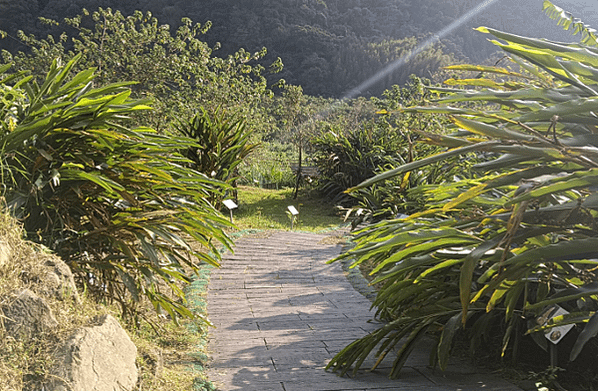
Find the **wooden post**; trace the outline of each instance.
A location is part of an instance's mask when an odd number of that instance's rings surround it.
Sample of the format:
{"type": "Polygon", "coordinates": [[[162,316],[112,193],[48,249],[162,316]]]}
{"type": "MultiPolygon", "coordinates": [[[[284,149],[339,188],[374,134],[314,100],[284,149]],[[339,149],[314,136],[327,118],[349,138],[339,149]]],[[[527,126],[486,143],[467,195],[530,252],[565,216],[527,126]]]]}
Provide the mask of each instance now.
{"type": "Polygon", "coordinates": [[[294,194],[293,199],[297,199],[300,182],[302,173],[302,139],[301,134],[300,132],[299,139],[299,156],[297,174],[295,190],[294,194]]]}

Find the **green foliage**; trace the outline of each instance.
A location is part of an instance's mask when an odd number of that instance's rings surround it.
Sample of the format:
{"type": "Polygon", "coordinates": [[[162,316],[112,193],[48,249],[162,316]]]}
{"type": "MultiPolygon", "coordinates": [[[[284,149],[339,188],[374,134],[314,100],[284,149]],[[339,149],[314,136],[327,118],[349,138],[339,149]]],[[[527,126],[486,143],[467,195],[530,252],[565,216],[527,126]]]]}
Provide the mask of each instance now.
{"type": "Polygon", "coordinates": [[[131,16],[125,16],[120,12],[101,8],[91,13],[83,9],[83,14],[65,19],[61,27],[77,34],[63,32],[58,38],[39,39],[22,33],[18,37],[30,50],[13,54],[3,51],[4,61],[13,63],[16,70],[32,70],[36,76],[44,75],[54,58],[60,58],[64,63],[78,55],[80,59],[75,66],[76,71],[96,67],[95,83],[100,86],[125,80],[137,82],[132,88],[134,98],[150,98],[154,100],[154,111],[136,117],[138,122],[162,131],[175,119],[191,117],[197,110],[198,103],[210,111],[222,107],[232,114],[246,115],[254,121],[249,124],[253,126],[261,120],[262,113],[256,110],[262,98],[270,93],[262,75],[263,67],[254,63],[265,55],[265,48],[253,54],[241,49],[224,58],[213,57],[213,49],[201,39],[211,26],[209,22],[202,25],[184,17],[176,31],[171,31],[169,25],[160,25],[150,12],[135,11],[131,16]]]}
{"type": "Polygon", "coordinates": [[[236,174],[238,165],[259,145],[249,143],[250,133],[246,130],[244,121],[229,119],[223,111],[217,110],[212,116],[203,108],[202,112],[196,114],[190,121],[180,121],[176,128],[183,135],[197,141],[198,145],[187,149],[186,156],[193,162],[192,167],[196,170],[225,183],[232,184],[237,178],[236,174]]]}
{"type": "Polygon", "coordinates": [[[6,201],[10,210],[21,219],[30,238],[46,245],[68,262],[79,281],[89,292],[120,302],[125,315],[134,315],[137,303],[144,298],[149,299],[158,312],[165,310],[175,322],[178,317],[194,317],[184,304],[184,296],[179,284],[189,282],[189,272],[197,269],[197,260],[217,265],[218,244],[230,245],[230,241],[222,229],[229,224],[206,200],[212,193],[223,191],[223,184],[187,167],[190,162],[176,151],[185,147],[192,148],[198,146],[194,140],[172,135],[159,135],[150,128],[129,129],[125,125],[131,115],[149,109],[145,102],[130,99],[129,83],[110,84],[100,88],[93,88],[94,69],[73,73],[78,57],[62,66],[55,60],[40,85],[34,78],[6,73],[9,67],[4,65],[0,74],[0,113],[2,157],[1,170],[6,201]],[[199,243],[201,250],[190,244],[199,243]]]}
{"type": "Polygon", "coordinates": [[[278,188],[291,187],[295,182],[295,176],[290,168],[291,164],[297,161],[297,153],[292,144],[275,141],[261,143],[254,153],[247,157],[239,166],[239,184],[251,186],[274,186],[278,188]]]}
{"type": "Polygon", "coordinates": [[[446,95],[438,99],[438,106],[400,109],[399,112],[450,114],[452,135],[442,135],[418,132],[427,142],[447,148],[444,152],[405,164],[362,183],[355,190],[419,170],[452,157],[474,154],[483,161],[473,166],[479,175],[424,187],[418,191],[427,204],[417,213],[403,219],[387,220],[363,230],[356,235],[356,247],[341,257],[353,258],[356,264],[367,260],[374,263],[374,283],[384,283],[374,302],[378,315],[390,322],[373,333],[351,344],[333,358],[328,367],[346,373],[353,365],[356,370],[370,353],[375,351],[381,360],[399,344],[391,375],[396,378],[416,342],[427,334],[435,335],[437,343],[431,358],[446,369],[455,334],[462,328],[468,330],[473,350],[479,349],[488,335],[499,334],[501,356],[511,353],[515,359],[522,340],[527,334],[545,350],[548,343],[543,333],[561,325],[574,324],[573,345],[560,344],[559,350],[568,349],[570,361],[575,360],[598,332],[598,312],[596,262],[598,203],[595,187],[598,182],[597,123],[594,113],[598,84],[595,68],[598,64],[598,54],[593,47],[522,37],[482,27],[477,30],[492,35],[494,43],[511,55],[512,68],[457,66],[451,69],[478,72],[478,78],[466,77],[457,82],[469,88],[430,88],[446,95]],[[539,324],[536,319],[554,303],[570,313],[539,324]],[[505,79],[501,81],[488,77],[496,74],[505,79]],[[484,108],[471,102],[487,102],[484,108]],[[492,86],[479,89],[473,86],[492,86]]]}
{"type": "MultiPolygon", "coordinates": [[[[13,53],[26,48],[18,39],[18,29],[42,38],[52,34],[57,38],[65,28],[45,23],[34,23],[40,16],[61,21],[65,17],[72,18],[81,13],[83,7],[118,10],[124,15],[132,15],[137,8],[144,13],[150,11],[162,24],[171,26],[173,32],[179,27],[184,16],[201,23],[212,22],[212,26],[202,38],[213,48],[220,42],[219,58],[233,55],[240,46],[253,53],[267,46],[268,54],[259,61],[266,68],[280,57],[286,65],[279,75],[264,74],[274,84],[280,76],[289,83],[302,86],[307,94],[316,96],[341,97],[400,54],[406,54],[425,37],[436,34],[480,5],[480,0],[422,0],[418,1],[398,0],[368,0],[326,1],[299,1],[257,0],[241,2],[233,0],[155,0],[143,2],[124,2],[116,0],[42,0],[35,2],[28,0],[4,0],[0,14],[0,28],[9,35],[0,41],[0,47],[13,53]]],[[[445,63],[447,54],[481,63],[494,54],[495,48],[482,37],[469,33],[473,27],[484,25],[526,36],[534,35],[563,40],[566,34],[554,31],[550,22],[542,20],[538,1],[501,0],[496,2],[447,36],[442,37],[442,46],[436,45],[394,73],[391,80],[386,79],[364,92],[363,96],[377,96],[394,84],[402,85],[411,73],[430,78],[429,70],[434,74],[436,62],[445,63]]],[[[568,7],[587,18],[597,15],[583,3],[569,1],[568,7]]],[[[587,19],[592,26],[597,21],[587,19]]]]}
{"type": "Polygon", "coordinates": [[[363,122],[373,118],[374,105],[371,101],[363,99],[339,102],[328,99],[311,97],[304,94],[301,87],[285,84],[282,94],[266,101],[268,111],[272,113],[272,117],[276,122],[272,129],[276,132],[262,133],[262,146],[257,154],[244,165],[245,183],[250,183],[255,180],[259,183],[275,183],[281,186],[296,184],[296,178],[290,168],[291,165],[297,166],[300,158],[303,166],[310,166],[314,164],[314,155],[315,151],[312,141],[317,135],[330,130],[343,128],[350,129],[360,127],[363,122]]]}
{"type": "MultiPolygon", "coordinates": [[[[149,61],[152,57],[161,60],[155,62],[139,61],[148,71],[147,76],[139,75],[145,79],[153,79],[152,73],[159,68],[176,70],[179,66],[175,60],[187,61],[178,47],[171,58],[162,55],[164,48],[169,55],[169,39],[164,40],[164,31],[157,31],[157,47],[139,46],[155,29],[162,30],[166,24],[174,30],[185,23],[183,16],[202,22],[203,39],[212,47],[221,46],[217,57],[234,56],[240,46],[253,53],[258,52],[265,46],[271,51],[266,57],[259,55],[257,61],[266,68],[282,58],[286,66],[279,75],[265,74],[273,85],[280,76],[290,84],[302,85],[306,93],[316,96],[340,97],[387,64],[412,50],[421,41],[415,38],[436,32],[456,19],[455,6],[448,7],[451,15],[443,15],[447,10],[440,11],[430,0],[414,5],[404,0],[355,2],[323,5],[318,1],[296,2],[265,0],[246,2],[207,0],[193,2],[156,0],[137,4],[118,2],[114,0],[99,0],[91,3],[80,0],[68,1],[57,1],[44,5],[32,5],[23,0],[16,0],[0,17],[0,26],[10,32],[11,38],[0,41],[1,46],[13,53],[30,45],[25,38],[19,46],[19,41],[31,33],[40,38],[52,34],[57,38],[64,29],[72,37],[72,31],[89,29],[94,36],[92,40],[79,39],[90,54],[100,48],[105,55],[104,64],[117,67],[119,71],[135,73],[137,68],[126,59],[137,52],[149,61]],[[117,10],[135,20],[134,9],[140,9],[147,23],[135,23],[135,28],[116,34],[112,17],[101,14],[96,21],[108,28],[90,29],[90,17],[84,17],[78,25],[57,26],[51,19],[61,20],[66,17],[75,22],[84,7],[98,8],[117,10]],[[124,50],[109,58],[113,43],[136,51],[124,50]],[[151,17],[146,17],[148,11],[161,22],[163,26],[152,26],[151,17]],[[122,36],[126,42],[112,41],[111,36],[122,36]],[[31,24],[43,15],[45,23],[31,24]],[[211,21],[214,25],[208,30],[206,21],[211,21]],[[18,35],[17,30],[24,30],[26,34],[18,35]]],[[[447,49],[438,44],[418,55],[413,61],[363,94],[377,95],[394,84],[403,84],[412,72],[428,77],[447,60],[447,49]]],[[[164,72],[163,83],[176,84],[173,73],[164,72]]],[[[70,38],[62,43],[70,49],[70,38]]],[[[139,80],[131,76],[123,77],[127,80],[139,80]]]]}
{"type": "MultiPolygon", "coordinates": [[[[412,75],[408,84],[402,88],[396,85],[384,93],[384,99],[373,99],[372,102],[378,110],[378,117],[367,122],[359,128],[343,130],[338,126],[315,138],[312,142],[315,159],[321,173],[320,186],[323,191],[337,201],[341,199],[351,205],[351,199],[344,191],[362,182],[378,173],[435,153],[439,148],[416,142],[422,136],[413,130],[425,131],[436,135],[447,121],[440,115],[424,117],[417,113],[390,113],[398,108],[418,104],[424,104],[439,95],[424,88],[430,82],[412,75]]],[[[463,160],[457,165],[457,158],[430,166],[420,172],[406,174],[368,189],[363,188],[353,194],[352,204],[359,200],[359,205],[349,212],[359,211],[360,215],[355,224],[365,220],[378,220],[384,216],[393,216],[399,213],[408,213],[421,207],[420,195],[410,189],[425,185],[453,180],[454,175],[467,176],[469,161],[463,160]]]]}
{"type": "Polygon", "coordinates": [[[320,171],[320,190],[335,203],[341,200],[344,190],[357,184],[374,175],[377,170],[388,168],[389,164],[403,161],[402,155],[407,155],[409,148],[408,139],[402,135],[377,126],[373,123],[369,123],[361,128],[347,133],[329,131],[312,140],[312,145],[315,151],[315,161],[320,171]]]}
{"type": "Polygon", "coordinates": [[[596,30],[584,24],[581,20],[577,19],[570,13],[553,4],[549,0],[544,0],[543,9],[550,18],[557,21],[558,25],[563,27],[566,30],[571,30],[572,34],[581,34],[581,42],[590,46],[598,46],[598,43],[596,35],[596,30]]]}

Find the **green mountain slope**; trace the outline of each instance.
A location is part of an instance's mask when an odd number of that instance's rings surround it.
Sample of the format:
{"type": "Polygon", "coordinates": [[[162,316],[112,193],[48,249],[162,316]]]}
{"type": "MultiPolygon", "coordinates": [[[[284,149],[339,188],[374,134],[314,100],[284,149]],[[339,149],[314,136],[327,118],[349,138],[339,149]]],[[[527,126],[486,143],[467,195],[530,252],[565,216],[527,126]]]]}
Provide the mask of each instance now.
{"type": "MultiPolygon", "coordinates": [[[[269,52],[263,63],[270,63],[280,56],[285,66],[283,73],[278,75],[289,83],[302,85],[306,94],[340,97],[392,61],[431,35],[440,31],[484,2],[480,0],[216,0],[159,0],[122,2],[115,0],[0,0],[0,30],[8,31],[11,37],[0,40],[0,47],[12,51],[22,48],[14,38],[18,29],[40,36],[61,33],[60,28],[51,28],[37,21],[38,16],[59,20],[78,14],[83,7],[92,10],[98,7],[110,7],[128,14],[137,9],[144,11],[149,10],[163,23],[176,27],[184,15],[199,23],[212,22],[212,27],[204,38],[212,45],[220,42],[222,56],[235,52],[240,46],[254,52],[265,46],[269,52]]],[[[570,39],[566,33],[555,32],[554,25],[542,12],[542,0],[498,0],[446,36],[442,37],[443,48],[437,47],[420,56],[419,60],[399,70],[363,92],[364,95],[375,95],[394,84],[402,84],[411,72],[426,77],[437,67],[455,61],[445,57],[447,52],[476,63],[486,60],[495,50],[482,35],[472,32],[472,28],[483,25],[528,36],[539,36],[554,39],[570,39]]],[[[598,19],[598,6],[582,0],[557,0],[556,4],[561,5],[591,24],[598,19]]]]}

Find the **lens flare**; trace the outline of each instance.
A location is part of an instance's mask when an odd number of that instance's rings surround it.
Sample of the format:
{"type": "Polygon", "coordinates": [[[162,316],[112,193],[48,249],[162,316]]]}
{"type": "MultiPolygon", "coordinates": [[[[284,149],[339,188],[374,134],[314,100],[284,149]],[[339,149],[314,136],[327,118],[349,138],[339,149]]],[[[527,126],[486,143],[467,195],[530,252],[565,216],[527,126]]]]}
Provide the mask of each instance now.
{"type": "Polygon", "coordinates": [[[486,0],[434,35],[419,45],[410,53],[390,63],[383,69],[374,75],[346,93],[341,100],[342,101],[354,98],[359,95],[365,90],[378,82],[412,59],[424,50],[450,33],[457,28],[464,24],[487,7],[488,7],[499,0],[486,0]]]}

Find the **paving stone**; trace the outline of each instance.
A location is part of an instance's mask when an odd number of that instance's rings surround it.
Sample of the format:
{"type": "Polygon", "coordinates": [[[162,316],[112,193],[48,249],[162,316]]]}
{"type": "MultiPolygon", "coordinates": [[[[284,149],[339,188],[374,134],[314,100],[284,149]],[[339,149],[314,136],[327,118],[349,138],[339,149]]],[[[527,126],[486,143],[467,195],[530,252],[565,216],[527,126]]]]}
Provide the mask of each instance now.
{"type": "Polygon", "coordinates": [[[217,366],[221,368],[239,368],[251,366],[256,366],[265,367],[273,364],[272,358],[265,356],[245,355],[243,356],[239,356],[223,358],[217,359],[219,360],[214,359],[210,362],[212,366],[217,366]]]}
{"type": "Polygon", "coordinates": [[[266,344],[262,341],[262,345],[258,344],[237,345],[233,346],[229,344],[213,344],[208,349],[212,354],[213,357],[219,361],[226,361],[226,357],[249,357],[253,356],[258,357],[269,357],[266,344]]]}
{"type": "Polygon", "coordinates": [[[269,390],[284,391],[282,383],[273,367],[255,367],[247,366],[238,371],[225,370],[218,373],[211,371],[211,380],[223,384],[221,390],[256,390],[269,390]]]}
{"type": "Polygon", "coordinates": [[[291,366],[299,368],[324,368],[333,356],[324,349],[314,349],[302,352],[299,355],[296,351],[292,354],[284,351],[272,352],[272,356],[271,358],[276,368],[281,365],[291,366]]]}
{"type": "Polygon", "coordinates": [[[327,320],[335,321],[339,320],[350,321],[344,314],[338,312],[328,311],[323,312],[309,313],[299,313],[298,315],[301,320],[307,321],[316,320],[320,322],[329,321],[327,320]]]}
{"type": "Polygon", "coordinates": [[[212,334],[212,335],[216,341],[215,343],[223,345],[244,346],[243,345],[252,343],[255,345],[264,345],[264,338],[258,335],[262,333],[256,333],[252,331],[241,332],[235,331],[234,333],[229,329],[225,329],[218,332],[212,334]],[[225,341],[222,340],[222,337],[226,337],[225,341]],[[259,341],[258,343],[254,343],[255,341],[259,341]]]}
{"type": "MultiPolygon", "coordinates": [[[[336,353],[353,341],[380,327],[381,322],[373,321],[374,313],[370,311],[371,302],[356,292],[347,280],[339,263],[325,264],[339,253],[342,247],[325,243],[325,235],[291,232],[271,232],[267,238],[245,237],[237,240],[234,255],[224,254],[221,269],[213,269],[208,291],[208,308],[210,319],[218,328],[210,330],[208,349],[212,357],[208,375],[220,391],[238,390],[251,391],[339,391],[426,390],[430,391],[449,390],[520,390],[490,374],[456,366],[444,372],[427,368],[429,344],[416,347],[396,381],[388,379],[393,360],[385,360],[373,373],[362,369],[354,376],[340,377],[323,369],[336,353]]],[[[363,365],[364,369],[372,366],[376,359],[370,356],[363,365]]]]}
{"type": "Polygon", "coordinates": [[[515,385],[502,383],[497,383],[489,373],[475,373],[471,367],[466,370],[450,368],[443,372],[438,369],[434,369],[424,367],[416,369],[436,385],[454,387],[465,390],[478,390],[501,391],[516,391],[521,389],[515,385]]]}

